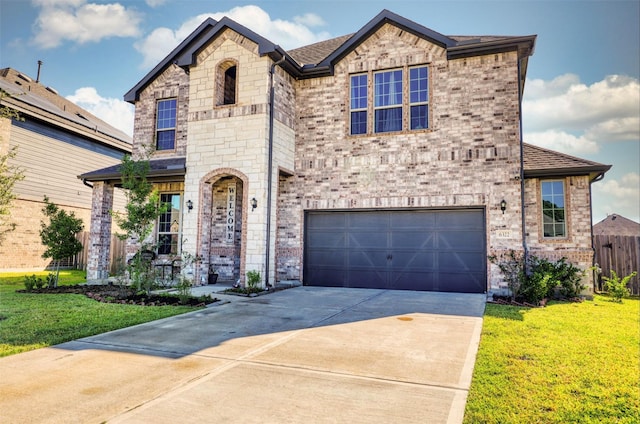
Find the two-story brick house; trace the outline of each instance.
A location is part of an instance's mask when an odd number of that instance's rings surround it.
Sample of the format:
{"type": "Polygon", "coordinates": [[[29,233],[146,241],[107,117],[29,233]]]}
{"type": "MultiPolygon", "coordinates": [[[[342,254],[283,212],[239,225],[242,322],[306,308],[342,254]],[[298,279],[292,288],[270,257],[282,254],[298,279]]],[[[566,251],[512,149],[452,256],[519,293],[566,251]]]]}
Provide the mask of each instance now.
{"type": "MultiPolygon", "coordinates": [[[[141,155],[149,145],[153,151],[150,176],[172,209],[160,218],[155,233],[159,256],[186,251],[204,258],[193,272],[198,283],[205,282],[207,268],[213,264],[223,279],[244,280],[245,271],[258,270],[264,278],[263,285],[283,280],[301,280],[303,284],[445,291],[483,292],[501,287],[501,277],[486,256],[514,249],[554,258],[565,256],[585,269],[592,264],[590,183],[602,177],[608,166],[523,144],[520,109],[528,60],[533,52],[536,36],[474,37],[446,36],[385,10],[354,34],[287,51],[228,18],[207,20],[125,95],[125,100],[135,104],[134,154],[141,155]]],[[[105,278],[104,234],[109,233],[110,194],[120,177],[116,166],[80,176],[94,184],[93,260],[87,273],[90,279],[105,278]]]]}

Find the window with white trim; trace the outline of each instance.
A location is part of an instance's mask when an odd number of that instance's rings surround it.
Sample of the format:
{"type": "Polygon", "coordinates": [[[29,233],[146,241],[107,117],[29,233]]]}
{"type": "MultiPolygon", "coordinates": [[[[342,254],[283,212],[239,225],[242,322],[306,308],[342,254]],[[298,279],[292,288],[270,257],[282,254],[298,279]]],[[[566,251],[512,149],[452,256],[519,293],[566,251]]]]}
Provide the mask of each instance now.
{"type": "Polygon", "coordinates": [[[541,181],[542,220],[543,232],[543,238],[562,238],[567,236],[565,208],[565,192],[564,181],[560,180],[541,181]]]}
{"type": "Polygon", "coordinates": [[[176,128],[177,99],[166,99],[157,101],[156,120],[156,150],[175,150],[176,128]]]}

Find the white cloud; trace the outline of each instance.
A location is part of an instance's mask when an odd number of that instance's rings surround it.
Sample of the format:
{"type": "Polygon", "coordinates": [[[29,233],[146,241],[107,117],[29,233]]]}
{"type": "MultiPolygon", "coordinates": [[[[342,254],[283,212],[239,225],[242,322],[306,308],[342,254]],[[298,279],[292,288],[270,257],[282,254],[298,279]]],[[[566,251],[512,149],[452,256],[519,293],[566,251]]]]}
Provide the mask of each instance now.
{"type": "Polygon", "coordinates": [[[624,175],[618,180],[605,178],[603,181],[598,182],[593,185],[594,209],[594,217],[598,216],[603,217],[610,214],[615,213],[640,223],[640,174],[633,172],[624,175]]]}
{"type": "Polygon", "coordinates": [[[145,3],[149,6],[153,8],[161,5],[165,4],[167,0],[145,0],[145,3]]]}
{"type": "Polygon", "coordinates": [[[33,0],[33,4],[41,8],[35,24],[35,35],[32,42],[42,48],[54,48],[67,41],[83,44],[89,42],[96,42],[109,37],[133,37],[138,36],[140,32],[138,27],[141,17],[138,13],[117,3],[104,4],[88,3],[84,0],[33,0]]]}
{"type": "Polygon", "coordinates": [[[318,15],[312,13],[308,13],[301,16],[295,16],[293,19],[295,23],[306,26],[311,27],[321,26],[326,25],[326,22],[318,15]]]}
{"type": "Polygon", "coordinates": [[[121,100],[113,98],[105,98],[99,95],[95,88],[91,87],[83,87],[76,90],[74,94],[66,97],[70,101],[76,104],[114,127],[119,129],[130,136],[133,136],[134,117],[134,109],[133,105],[121,100]]]}
{"type": "Polygon", "coordinates": [[[568,153],[574,155],[597,153],[599,149],[597,143],[588,137],[582,136],[577,137],[564,131],[554,130],[546,130],[548,131],[528,133],[524,136],[526,142],[532,144],[549,149],[568,153]]]}
{"type": "Polygon", "coordinates": [[[619,75],[609,75],[601,81],[588,85],[581,83],[579,77],[573,74],[564,74],[550,81],[536,79],[527,81],[523,106],[523,128],[525,141],[569,153],[596,153],[603,143],[634,140],[640,140],[640,84],[638,79],[619,75]]]}
{"type": "Polygon", "coordinates": [[[135,47],[143,56],[142,68],[149,68],[157,64],[206,19],[210,17],[215,20],[219,20],[226,16],[233,20],[286,49],[294,48],[330,38],[329,32],[314,32],[309,28],[323,25],[324,21],[317,15],[311,14],[295,17],[293,21],[279,20],[281,19],[272,20],[268,13],[257,6],[249,5],[234,8],[225,12],[221,12],[202,14],[187,20],[176,30],[161,27],[155,29],[143,39],[135,43],[135,47]]]}

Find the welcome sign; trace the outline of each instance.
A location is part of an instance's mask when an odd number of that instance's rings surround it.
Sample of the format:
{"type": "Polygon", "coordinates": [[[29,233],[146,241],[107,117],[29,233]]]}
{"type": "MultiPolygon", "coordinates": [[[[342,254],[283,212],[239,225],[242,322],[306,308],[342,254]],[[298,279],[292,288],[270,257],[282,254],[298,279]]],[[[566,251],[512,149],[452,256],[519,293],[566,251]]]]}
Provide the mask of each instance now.
{"type": "Polygon", "coordinates": [[[227,243],[234,243],[235,223],[235,214],[237,198],[236,195],[236,185],[234,184],[228,187],[227,198],[226,226],[226,235],[225,239],[227,243]]]}

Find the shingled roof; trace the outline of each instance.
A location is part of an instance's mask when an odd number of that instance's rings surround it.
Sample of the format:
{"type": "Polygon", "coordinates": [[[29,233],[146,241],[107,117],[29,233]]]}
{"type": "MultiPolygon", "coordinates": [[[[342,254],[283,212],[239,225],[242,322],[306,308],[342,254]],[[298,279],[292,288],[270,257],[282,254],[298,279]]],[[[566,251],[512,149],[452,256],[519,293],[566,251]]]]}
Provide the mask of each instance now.
{"type": "Polygon", "coordinates": [[[640,224],[617,214],[611,214],[604,219],[593,226],[593,234],[596,235],[631,236],[640,236],[640,224]]]}
{"type": "MultiPolygon", "coordinates": [[[[170,181],[174,180],[176,176],[180,176],[184,177],[186,173],[186,160],[183,156],[177,158],[155,159],[148,160],[150,168],[147,177],[155,182],[160,182],[165,180],[170,181]]],[[[79,179],[90,182],[103,181],[110,182],[118,186],[121,182],[121,164],[117,164],[112,166],[92,171],[78,176],[79,179]]]]}
{"type": "Polygon", "coordinates": [[[125,152],[130,152],[132,139],[129,135],[98,118],[89,112],[63,97],[55,89],[44,85],[23,73],[11,68],[2,68],[0,72],[0,90],[8,94],[1,99],[3,105],[16,110],[22,114],[66,129],[119,149],[125,152]]]}
{"type": "Polygon", "coordinates": [[[610,169],[612,165],[607,165],[572,156],[562,153],[525,143],[524,144],[524,153],[523,157],[524,165],[524,177],[552,177],[574,175],[589,175],[592,181],[598,178],[610,169]]]}
{"type": "Polygon", "coordinates": [[[186,69],[195,64],[197,55],[203,49],[216,37],[228,28],[257,43],[260,56],[268,55],[275,62],[295,78],[302,79],[332,75],[334,65],[382,26],[389,23],[403,30],[442,46],[446,50],[448,59],[516,50],[523,61],[521,68],[521,85],[525,82],[527,59],[533,53],[536,36],[446,36],[387,10],[383,10],[357,32],[295,49],[288,52],[276,44],[225,16],[218,21],[208,18],[128,92],[124,96],[125,101],[133,103],[138,99],[139,93],[169,67],[175,64],[186,69]]]}

